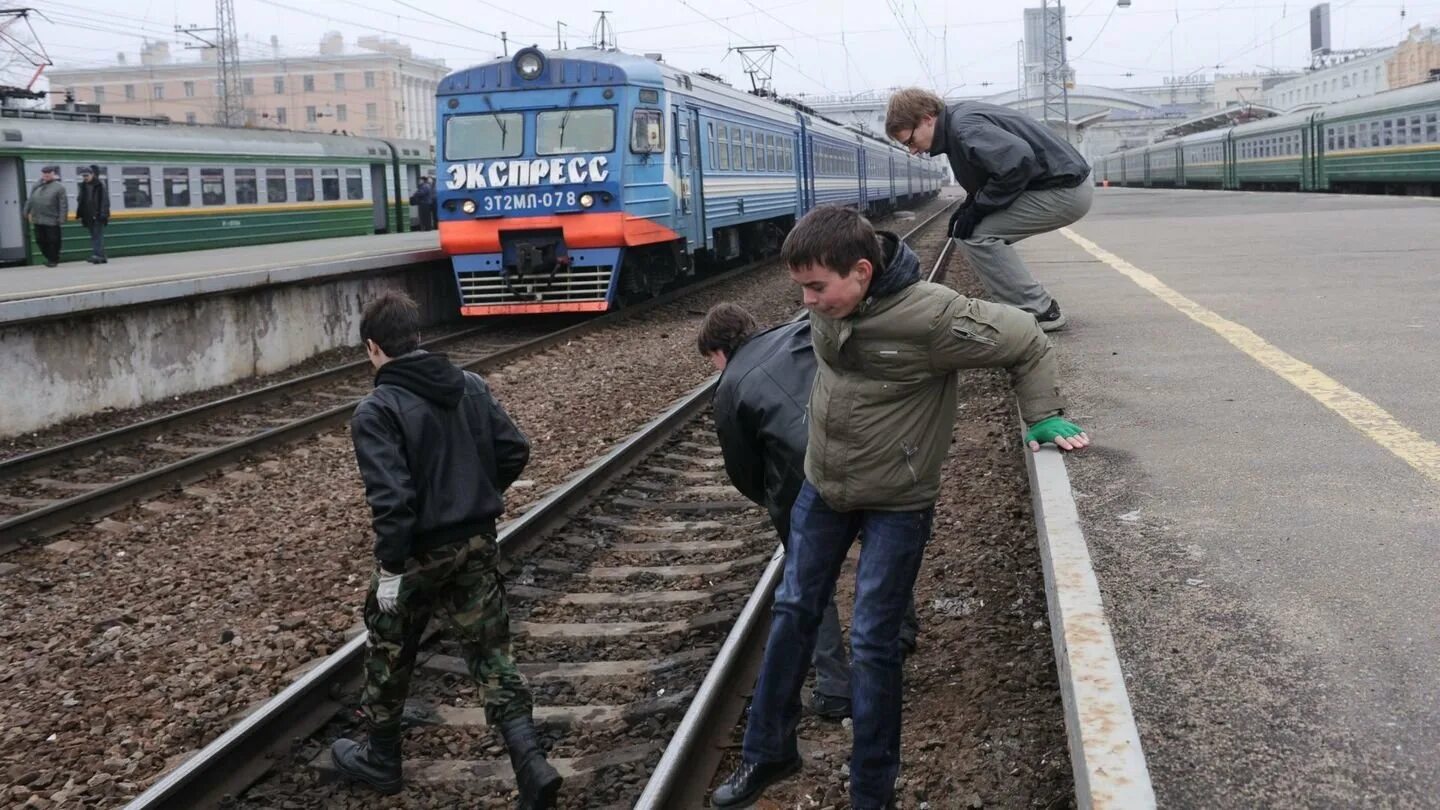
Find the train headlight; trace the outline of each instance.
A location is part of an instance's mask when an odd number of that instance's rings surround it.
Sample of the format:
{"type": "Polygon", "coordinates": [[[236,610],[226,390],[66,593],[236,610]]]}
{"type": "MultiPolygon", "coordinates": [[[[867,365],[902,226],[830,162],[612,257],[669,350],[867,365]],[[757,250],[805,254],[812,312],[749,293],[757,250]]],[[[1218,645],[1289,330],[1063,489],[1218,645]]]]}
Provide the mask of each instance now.
{"type": "Polygon", "coordinates": [[[476,201],[468,199],[461,203],[461,210],[468,215],[473,215],[477,209],[476,201]]]}
{"type": "Polygon", "coordinates": [[[591,208],[595,202],[594,194],[586,192],[579,196],[579,203],[582,208],[591,208]]]}
{"type": "Polygon", "coordinates": [[[518,53],[514,62],[517,71],[523,80],[532,80],[538,78],[543,71],[544,59],[537,50],[525,49],[518,53]]]}

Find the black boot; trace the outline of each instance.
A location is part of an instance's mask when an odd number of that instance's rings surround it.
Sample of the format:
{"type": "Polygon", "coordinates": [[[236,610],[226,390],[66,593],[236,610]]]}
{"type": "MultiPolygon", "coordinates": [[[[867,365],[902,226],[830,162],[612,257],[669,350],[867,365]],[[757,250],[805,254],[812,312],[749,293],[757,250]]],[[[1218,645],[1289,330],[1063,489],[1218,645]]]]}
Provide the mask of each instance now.
{"type": "Polygon", "coordinates": [[[548,763],[540,746],[530,716],[524,716],[502,723],[500,730],[505,740],[516,777],[520,795],[517,806],[518,810],[546,810],[555,806],[562,779],[556,770],[548,763]]]}
{"type": "Polygon", "coordinates": [[[401,764],[401,733],[399,729],[389,731],[374,730],[364,743],[357,743],[348,739],[337,740],[332,746],[331,753],[336,769],[346,778],[366,784],[382,794],[391,795],[399,793],[403,787],[401,764]]]}
{"type": "Polygon", "coordinates": [[[792,759],[778,762],[760,764],[742,761],[740,767],[718,788],[711,794],[711,808],[750,807],[768,787],[800,772],[804,763],[798,755],[792,759]]]}

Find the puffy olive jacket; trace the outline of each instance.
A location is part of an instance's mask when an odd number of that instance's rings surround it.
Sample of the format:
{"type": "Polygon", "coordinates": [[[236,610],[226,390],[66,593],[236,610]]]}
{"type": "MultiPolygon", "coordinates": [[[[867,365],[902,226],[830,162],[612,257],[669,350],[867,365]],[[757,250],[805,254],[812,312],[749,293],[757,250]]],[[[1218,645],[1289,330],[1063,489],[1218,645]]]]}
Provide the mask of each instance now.
{"type": "Polygon", "coordinates": [[[1057,362],[1051,343],[1031,315],[1013,307],[968,298],[945,286],[919,281],[918,259],[893,234],[881,233],[886,245],[886,267],[872,280],[869,294],[856,313],[838,321],[811,313],[812,337],[819,369],[810,401],[809,443],[805,463],[806,476],[832,510],[910,511],[929,507],[937,497],[942,464],[949,448],[956,415],[958,369],[993,367],[1008,369],[1027,424],[1061,413],[1065,405],[1058,388],[1057,362]]]}

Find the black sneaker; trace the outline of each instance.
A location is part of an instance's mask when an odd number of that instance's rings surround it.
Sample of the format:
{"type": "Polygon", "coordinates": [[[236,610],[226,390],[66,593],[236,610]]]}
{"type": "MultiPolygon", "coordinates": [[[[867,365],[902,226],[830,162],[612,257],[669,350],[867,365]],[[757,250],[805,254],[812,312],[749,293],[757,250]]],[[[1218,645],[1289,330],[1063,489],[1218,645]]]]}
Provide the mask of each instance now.
{"type": "Polygon", "coordinates": [[[765,789],[777,782],[799,773],[802,768],[802,759],[797,755],[793,759],[780,762],[760,764],[745,762],[711,795],[711,806],[717,808],[746,807],[758,799],[765,789]]]}
{"type": "Polygon", "coordinates": [[[852,711],[850,698],[829,695],[813,691],[808,704],[809,710],[819,717],[826,720],[839,721],[851,717],[852,711]]]}
{"type": "Polygon", "coordinates": [[[1067,321],[1066,317],[1061,310],[1056,300],[1052,299],[1052,303],[1044,314],[1035,316],[1038,323],[1043,331],[1048,332],[1060,330],[1066,325],[1067,321]]]}

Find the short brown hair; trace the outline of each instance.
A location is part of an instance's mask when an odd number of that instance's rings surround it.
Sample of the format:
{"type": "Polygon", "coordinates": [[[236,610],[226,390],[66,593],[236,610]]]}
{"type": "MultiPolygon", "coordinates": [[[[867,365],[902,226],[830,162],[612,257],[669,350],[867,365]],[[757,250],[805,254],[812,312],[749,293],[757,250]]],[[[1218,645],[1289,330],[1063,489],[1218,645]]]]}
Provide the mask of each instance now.
{"type": "Polygon", "coordinates": [[[785,239],[781,253],[782,261],[790,268],[799,269],[815,265],[823,266],[843,277],[847,276],[859,260],[867,259],[876,273],[884,268],[884,253],[877,235],[871,223],[857,211],[837,205],[822,205],[814,209],[803,217],[785,239]]]}
{"type": "Polygon", "coordinates": [[[697,348],[702,356],[708,356],[715,352],[722,352],[727,359],[733,356],[734,352],[759,330],[758,324],[754,317],[744,308],[731,302],[722,302],[712,307],[704,317],[697,339],[697,348]]]}
{"type": "Polygon", "coordinates": [[[419,342],[420,322],[419,308],[415,301],[403,292],[392,290],[381,294],[367,305],[363,312],[360,325],[360,334],[362,341],[371,340],[377,344],[387,357],[396,358],[417,350],[419,342]]]}
{"type": "Polygon", "coordinates": [[[893,138],[897,138],[898,133],[907,129],[914,129],[926,115],[940,116],[944,111],[944,101],[932,91],[912,87],[899,90],[891,96],[888,103],[885,128],[888,135],[893,138]]]}

